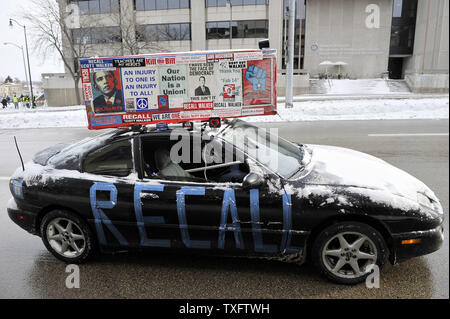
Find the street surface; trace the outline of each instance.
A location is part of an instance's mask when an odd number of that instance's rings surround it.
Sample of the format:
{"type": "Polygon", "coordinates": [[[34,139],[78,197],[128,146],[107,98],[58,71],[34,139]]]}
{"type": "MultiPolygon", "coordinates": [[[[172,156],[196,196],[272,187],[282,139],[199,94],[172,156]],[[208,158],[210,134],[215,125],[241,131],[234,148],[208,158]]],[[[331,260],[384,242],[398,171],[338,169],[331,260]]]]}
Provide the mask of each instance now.
{"type": "Polygon", "coordinates": [[[64,286],[67,275],[65,269],[66,265],[54,258],[45,248],[39,237],[30,235],[10,221],[6,212],[6,204],[11,196],[8,186],[8,178],[20,164],[19,158],[14,146],[13,135],[17,137],[24,161],[29,161],[36,152],[48,146],[99,134],[84,128],[68,128],[0,130],[0,298],[326,298],[449,298],[449,229],[448,225],[449,199],[449,120],[388,120],[383,121],[342,121],[263,123],[257,124],[262,127],[278,128],[280,136],[301,143],[334,145],[355,149],[379,157],[419,178],[433,190],[442,202],[446,216],[445,225],[445,242],[440,250],[427,256],[415,258],[395,266],[387,264],[381,272],[380,289],[369,289],[363,284],[355,286],[343,286],[332,284],[322,277],[309,265],[300,266],[273,261],[251,259],[165,254],[144,254],[130,253],[99,256],[80,266],[81,289],[68,289],[64,286]]]}

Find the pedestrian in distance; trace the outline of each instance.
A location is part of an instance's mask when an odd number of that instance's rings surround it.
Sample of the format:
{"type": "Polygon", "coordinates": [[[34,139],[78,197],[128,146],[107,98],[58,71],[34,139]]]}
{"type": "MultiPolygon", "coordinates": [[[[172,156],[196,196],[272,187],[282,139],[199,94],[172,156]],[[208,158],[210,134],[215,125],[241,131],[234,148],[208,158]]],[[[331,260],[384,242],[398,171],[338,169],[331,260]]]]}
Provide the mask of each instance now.
{"type": "Polygon", "coordinates": [[[4,96],[1,102],[1,103],[3,107],[3,109],[6,108],[8,103],[7,104],[7,100],[4,96]]]}
{"type": "Polygon", "coordinates": [[[15,94],[13,98],[13,103],[15,107],[16,110],[17,108],[18,110],[19,106],[18,104],[19,100],[15,94]]]}

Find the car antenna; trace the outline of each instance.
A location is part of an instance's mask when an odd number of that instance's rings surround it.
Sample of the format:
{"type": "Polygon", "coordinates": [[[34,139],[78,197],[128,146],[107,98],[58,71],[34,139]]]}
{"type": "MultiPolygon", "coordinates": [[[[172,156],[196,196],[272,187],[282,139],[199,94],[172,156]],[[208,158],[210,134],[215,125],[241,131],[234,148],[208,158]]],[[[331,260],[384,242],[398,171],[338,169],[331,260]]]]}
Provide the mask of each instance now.
{"type": "Polygon", "coordinates": [[[278,116],[282,121],[286,121],[288,122],[290,121],[286,119],[286,120],[282,118],[280,114],[278,113],[280,112],[276,112],[276,116],[277,114],[278,116]]]}
{"type": "Polygon", "coordinates": [[[24,164],[23,159],[20,152],[17,142],[16,138],[14,135],[14,139],[17,150],[21,161],[23,171],[25,170],[24,168],[24,164]]]}

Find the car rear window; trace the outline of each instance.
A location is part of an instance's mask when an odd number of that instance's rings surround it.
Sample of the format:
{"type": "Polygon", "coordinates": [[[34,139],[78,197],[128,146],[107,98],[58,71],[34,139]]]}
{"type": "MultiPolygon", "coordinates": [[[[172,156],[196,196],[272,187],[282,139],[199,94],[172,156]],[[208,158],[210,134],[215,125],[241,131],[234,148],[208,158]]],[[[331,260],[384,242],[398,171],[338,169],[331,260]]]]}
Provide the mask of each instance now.
{"type": "Polygon", "coordinates": [[[113,136],[115,132],[108,132],[101,135],[94,137],[86,138],[63,149],[58,153],[49,159],[47,164],[54,166],[55,168],[64,169],[78,169],[79,167],[80,159],[88,152],[93,149],[96,149],[106,144],[107,140],[113,136]]]}
{"type": "Polygon", "coordinates": [[[83,172],[95,174],[104,175],[123,177],[130,175],[133,170],[133,163],[130,139],[119,141],[96,150],[88,154],[83,161],[83,172]]]}

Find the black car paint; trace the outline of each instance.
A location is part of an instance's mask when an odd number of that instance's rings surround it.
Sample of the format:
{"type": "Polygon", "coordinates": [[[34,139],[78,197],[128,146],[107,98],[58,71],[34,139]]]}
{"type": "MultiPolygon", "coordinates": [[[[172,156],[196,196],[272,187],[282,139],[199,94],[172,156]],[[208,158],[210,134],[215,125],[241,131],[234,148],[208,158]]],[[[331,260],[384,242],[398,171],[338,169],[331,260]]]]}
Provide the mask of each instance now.
{"type": "MultiPolygon", "coordinates": [[[[304,261],[306,249],[320,230],[334,222],[349,220],[365,222],[379,230],[385,238],[390,250],[390,261],[393,263],[437,250],[442,243],[442,217],[435,214],[425,216],[419,212],[412,211],[407,212],[374,202],[364,196],[348,192],[344,186],[330,186],[335,194],[345,196],[349,205],[338,204],[334,202],[325,204],[327,198],[320,196],[298,197],[293,195],[291,199],[292,225],[287,228],[283,207],[283,193],[286,187],[300,189],[308,186],[308,178],[285,180],[261,166],[268,184],[277,185],[279,192],[268,191],[269,185],[262,186],[258,191],[259,195],[260,220],[256,223],[251,216],[250,190],[235,184],[236,203],[238,210],[240,232],[242,236],[243,247],[239,248],[234,227],[229,227],[225,233],[225,244],[223,248],[218,248],[218,237],[224,191],[209,184],[205,184],[205,196],[190,196],[185,207],[190,238],[197,241],[210,241],[209,249],[194,249],[216,253],[229,252],[235,255],[275,256],[286,259],[294,258],[298,262],[304,261]],[[401,246],[401,239],[423,238],[422,244],[401,246]],[[255,229],[261,229],[263,246],[271,249],[259,250],[261,238],[255,237],[255,229]],[[285,245],[289,237],[289,248],[285,245]]],[[[32,185],[23,185],[23,198],[14,197],[15,204],[8,208],[9,217],[18,225],[31,233],[39,235],[39,225],[45,213],[57,208],[70,210],[87,220],[95,234],[96,226],[90,194],[94,181],[69,177],[32,185]]],[[[113,208],[107,210],[107,216],[116,230],[128,241],[126,246],[102,223],[107,245],[100,245],[103,250],[120,250],[145,247],[137,222],[134,201],[134,185],[144,181],[143,176],[140,142],[143,137],[167,136],[170,131],[160,132],[123,134],[124,130],[119,131],[92,149],[66,163],[56,163],[57,169],[77,169],[81,171],[84,157],[89,153],[109,143],[125,139],[133,140],[133,147],[135,166],[138,176],[136,181],[116,177],[114,184],[117,190],[117,200],[113,208]]],[[[159,215],[164,217],[164,224],[146,224],[145,229],[151,238],[171,240],[171,248],[186,248],[183,238],[177,211],[177,192],[181,187],[199,185],[195,183],[163,182],[166,191],[157,193],[157,198],[143,199],[142,214],[146,216],[159,215]]],[[[37,155],[42,164],[45,156],[60,151],[61,145],[37,155]]],[[[108,200],[110,195],[97,192],[98,200],[108,200]]],[[[13,194],[13,179],[9,185],[13,194]]]]}

